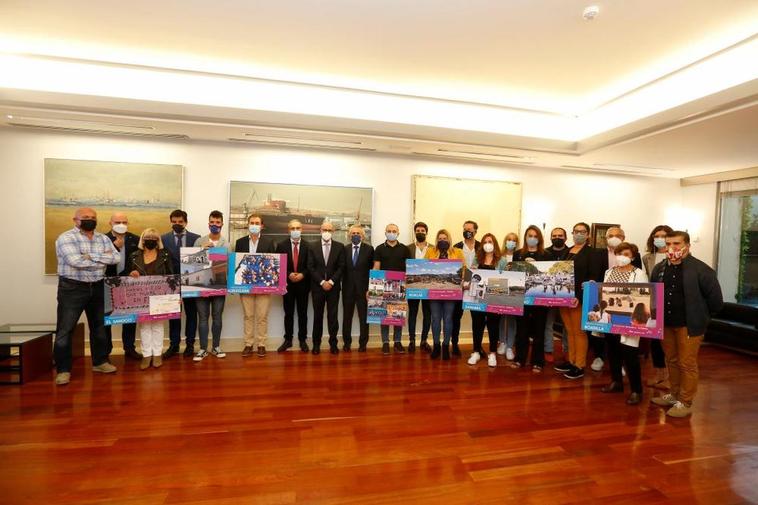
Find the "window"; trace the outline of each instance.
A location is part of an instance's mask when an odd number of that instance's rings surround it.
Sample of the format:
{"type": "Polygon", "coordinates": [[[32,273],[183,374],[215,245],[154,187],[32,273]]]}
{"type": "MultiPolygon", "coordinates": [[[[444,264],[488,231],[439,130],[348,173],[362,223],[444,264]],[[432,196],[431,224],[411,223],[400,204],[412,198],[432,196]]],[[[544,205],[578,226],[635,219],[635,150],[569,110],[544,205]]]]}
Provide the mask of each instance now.
{"type": "Polygon", "coordinates": [[[717,273],[725,301],[749,305],[758,306],[758,178],[719,182],[719,209],[720,207],[717,273]]]}

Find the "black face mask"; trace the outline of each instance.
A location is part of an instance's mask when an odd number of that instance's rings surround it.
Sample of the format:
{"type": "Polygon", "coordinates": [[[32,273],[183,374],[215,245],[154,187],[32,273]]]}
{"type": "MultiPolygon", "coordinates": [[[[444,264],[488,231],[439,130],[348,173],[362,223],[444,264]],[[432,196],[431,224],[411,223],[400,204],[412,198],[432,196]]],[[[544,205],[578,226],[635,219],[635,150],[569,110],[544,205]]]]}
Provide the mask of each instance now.
{"type": "Polygon", "coordinates": [[[156,249],[158,246],[158,241],[153,239],[148,239],[143,241],[143,246],[144,244],[145,249],[152,250],[156,249]]]}
{"type": "Polygon", "coordinates": [[[564,247],[565,245],[565,239],[559,238],[553,238],[551,240],[553,247],[560,249],[564,247]]]}
{"type": "Polygon", "coordinates": [[[85,231],[89,232],[94,231],[97,225],[97,221],[94,219],[81,219],[80,222],[80,228],[85,231]]]}
{"type": "Polygon", "coordinates": [[[177,234],[181,234],[184,232],[185,228],[183,225],[179,224],[172,224],[172,228],[175,233],[177,234]]]}
{"type": "Polygon", "coordinates": [[[416,240],[418,242],[424,242],[426,239],[426,234],[420,232],[415,234],[416,240]]]}
{"type": "Polygon", "coordinates": [[[463,237],[468,240],[474,237],[474,232],[465,230],[463,233],[463,237]]]}

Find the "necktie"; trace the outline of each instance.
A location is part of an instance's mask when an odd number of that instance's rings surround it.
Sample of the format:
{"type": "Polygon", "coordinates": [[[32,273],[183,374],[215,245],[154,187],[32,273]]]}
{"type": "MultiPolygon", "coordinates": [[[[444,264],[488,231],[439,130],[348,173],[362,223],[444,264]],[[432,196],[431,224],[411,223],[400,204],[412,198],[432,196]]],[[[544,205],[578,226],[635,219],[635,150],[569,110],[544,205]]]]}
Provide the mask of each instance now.
{"type": "Polygon", "coordinates": [[[182,244],[182,235],[176,235],[176,244],[177,250],[181,248],[182,244]]]}
{"type": "Polygon", "coordinates": [[[354,246],[354,250],[352,258],[353,266],[355,267],[357,263],[359,251],[359,247],[360,246],[356,245],[354,246]]]}
{"type": "Polygon", "coordinates": [[[330,242],[325,242],[324,245],[323,249],[324,259],[325,265],[328,264],[328,261],[330,253],[330,242]]]}
{"type": "Polygon", "coordinates": [[[299,251],[298,244],[299,246],[299,241],[295,241],[294,243],[293,241],[293,272],[297,272],[298,267],[299,251]]]}

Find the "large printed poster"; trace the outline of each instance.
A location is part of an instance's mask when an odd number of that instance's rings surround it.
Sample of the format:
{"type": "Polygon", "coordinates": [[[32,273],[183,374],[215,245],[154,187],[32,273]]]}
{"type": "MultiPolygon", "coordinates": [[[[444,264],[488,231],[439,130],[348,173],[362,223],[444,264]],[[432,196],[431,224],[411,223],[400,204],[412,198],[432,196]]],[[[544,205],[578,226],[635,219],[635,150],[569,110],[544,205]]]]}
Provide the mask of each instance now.
{"type": "Polygon", "coordinates": [[[229,293],[248,294],[286,294],[287,266],[286,254],[262,253],[240,253],[236,252],[229,255],[229,265],[227,287],[229,293]]]}
{"type": "Polygon", "coordinates": [[[170,319],[177,319],[181,317],[180,280],[180,275],[160,275],[133,277],[106,277],[104,283],[104,297],[105,325],[113,325],[170,319]]]}
{"type": "Polygon", "coordinates": [[[405,291],[405,272],[376,270],[370,270],[368,294],[368,310],[367,323],[372,324],[378,324],[394,326],[404,326],[407,317],[408,307],[405,291]]]}
{"type": "Polygon", "coordinates": [[[187,298],[217,296],[227,295],[227,281],[228,249],[221,247],[206,248],[198,247],[181,247],[180,252],[180,266],[182,287],[181,292],[182,298],[187,298]]]}
{"type": "Polygon", "coordinates": [[[470,280],[464,284],[463,299],[463,309],[468,310],[488,312],[496,314],[517,315],[524,315],[525,283],[526,276],[525,272],[511,271],[501,271],[485,269],[470,269],[470,280]]]}
{"type": "Polygon", "coordinates": [[[509,264],[508,270],[526,272],[525,289],[525,305],[560,307],[565,306],[574,306],[578,303],[575,298],[574,281],[574,268],[573,261],[568,260],[564,261],[531,261],[513,262],[509,264]]]}
{"type": "Polygon", "coordinates": [[[463,271],[463,260],[435,259],[407,259],[406,264],[406,299],[453,300],[462,300],[461,284],[463,271]]]}
{"type": "Polygon", "coordinates": [[[663,283],[599,283],[589,282],[584,285],[583,296],[583,303],[582,326],[583,330],[657,339],[663,339],[663,283]]]}

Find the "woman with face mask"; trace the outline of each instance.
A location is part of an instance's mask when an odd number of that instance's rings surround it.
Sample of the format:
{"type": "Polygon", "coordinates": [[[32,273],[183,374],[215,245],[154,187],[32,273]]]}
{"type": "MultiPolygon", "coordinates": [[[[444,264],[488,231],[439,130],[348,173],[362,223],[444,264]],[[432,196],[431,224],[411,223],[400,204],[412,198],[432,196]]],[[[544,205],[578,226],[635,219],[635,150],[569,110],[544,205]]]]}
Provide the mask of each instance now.
{"type": "MultiPolygon", "coordinates": [[[[515,354],[514,350],[516,331],[517,317],[505,315],[501,317],[499,328],[499,342],[497,354],[506,356],[507,360],[511,361],[515,359],[515,354]]],[[[519,238],[516,233],[510,232],[505,236],[501,256],[508,264],[513,260],[513,255],[519,246],[519,238]]]]}
{"type": "MultiPolygon", "coordinates": [[[[667,225],[658,225],[651,232],[646,243],[646,253],[642,258],[642,262],[646,273],[649,278],[655,265],[666,259],[666,243],[665,239],[668,233],[673,233],[673,229],[667,225]]],[[[643,344],[649,344],[655,374],[653,378],[649,379],[647,383],[648,386],[663,389],[668,389],[669,385],[668,380],[668,375],[665,360],[665,354],[660,340],[652,339],[644,339],[643,344]]]]}
{"type": "MultiPolygon", "coordinates": [[[[156,275],[166,275],[173,274],[173,269],[169,252],[165,250],[159,232],[152,228],[148,228],[143,231],[136,251],[131,254],[127,261],[125,270],[133,277],[156,275]]],[[[151,366],[158,368],[162,365],[162,356],[164,333],[164,321],[139,322],[140,338],[143,358],[140,367],[143,371],[151,366]]]]}
{"type": "MultiPolygon", "coordinates": [[[[441,354],[443,360],[450,360],[449,346],[452,335],[453,315],[455,308],[455,300],[430,300],[431,326],[434,344],[430,357],[433,361],[439,358],[441,354]],[[440,344],[440,334],[444,330],[444,341],[440,344]]],[[[451,235],[446,229],[442,229],[437,232],[434,244],[429,246],[424,259],[447,259],[464,261],[463,250],[452,247],[450,239],[451,235]]]]}
{"type": "MultiPolygon", "coordinates": [[[[524,306],[524,316],[517,319],[516,342],[516,354],[515,359],[511,365],[512,368],[520,368],[524,366],[529,355],[530,339],[532,343],[531,356],[531,364],[533,373],[541,373],[544,366],[544,344],[545,324],[548,308],[540,306],[524,306]]],[[[513,261],[549,261],[552,257],[544,250],[544,239],[541,231],[536,225],[529,225],[524,234],[524,243],[522,247],[514,252],[513,261]]]]}
{"type": "MultiPolygon", "coordinates": [[[[631,393],[625,402],[629,405],[636,405],[640,403],[642,396],[641,370],[639,360],[639,347],[640,337],[606,334],[605,338],[608,358],[612,381],[600,390],[604,393],[620,393],[624,391],[622,369],[622,364],[626,371],[630,386],[631,393]]],[[[604,282],[611,283],[648,283],[648,277],[644,271],[632,265],[632,261],[639,252],[636,245],[623,242],[615,247],[616,259],[616,266],[607,270],[604,275],[604,282]]]]}

